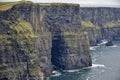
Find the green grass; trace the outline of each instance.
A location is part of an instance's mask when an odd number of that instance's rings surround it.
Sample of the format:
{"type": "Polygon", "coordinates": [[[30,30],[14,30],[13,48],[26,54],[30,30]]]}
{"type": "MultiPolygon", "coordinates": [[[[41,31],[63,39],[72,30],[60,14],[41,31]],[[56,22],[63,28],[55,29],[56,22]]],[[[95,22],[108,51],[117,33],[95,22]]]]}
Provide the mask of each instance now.
{"type": "MultiPolygon", "coordinates": [[[[0,2],[0,11],[4,11],[9,9],[13,7],[12,6],[16,5],[17,4],[25,3],[25,1],[18,1],[16,2],[0,2]]],[[[26,2],[29,3],[29,1],[26,2]]]]}
{"type": "Polygon", "coordinates": [[[9,9],[14,5],[18,3],[19,2],[0,2],[0,11],[8,10],[9,9]]]}
{"type": "Polygon", "coordinates": [[[82,29],[93,28],[99,29],[98,28],[100,27],[98,25],[94,24],[90,21],[81,21],[81,23],[82,29]]]}
{"type": "Polygon", "coordinates": [[[15,2],[0,2],[0,6],[1,6],[13,3],[15,2]]]}
{"type": "MultiPolygon", "coordinates": [[[[24,53],[25,55],[29,57],[30,61],[28,64],[29,64],[29,72],[30,76],[37,78],[43,77],[44,74],[42,73],[41,69],[38,64],[37,62],[38,60],[38,55],[36,54],[35,41],[35,36],[32,25],[28,22],[24,20],[20,19],[18,19],[13,23],[11,25],[11,20],[2,20],[3,24],[9,25],[6,27],[3,25],[1,25],[1,29],[4,30],[5,30],[3,35],[3,33],[0,33],[0,47],[1,45],[0,49],[0,53],[5,53],[3,52],[7,49],[8,50],[10,55],[16,55],[20,52],[24,53]],[[15,46],[18,45],[19,47],[15,46]],[[7,32],[8,30],[9,32],[9,33],[7,32]],[[5,27],[2,27],[3,26],[5,27]]],[[[5,65],[0,65],[0,69],[1,67],[2,69],[1,71],[10,73],[7,75],[3,73],[0,73],[0,78],[2,78],[4,76],[8,77],[9,79],[11,76],[12,80],[16,80],[12,78],[16,78],[16,75],[20,73],[23,73],[24,72],[24,68],[23,67],[24,63],[27,63],[25,62],[16,62],[16,67],[14,68],[7,66],[7,64],[5,65]]],[[[34,79],[37,80],[39,79],[34,79]]]]}
{"type": "MultiPolygon", "coordinates": [[[[11,6],[17,5],[15,4],[28,3],[32,3],[29,1],[21,0],[23,1],[11,2],[0,2],[0,11],[4,11],[9,9],[13,7],[11,6]]],[[[75,6],[79,6],[79,4],[71,3],[44,3],[45,7],[47,4],[48,6],[52,5],[63,6],[68,5],[75,6]]],[[[41,6],[43,4],[42,2],[41,6]]]]}
{"type": "Polygon", "coordinates": [[[114,21],[107,22],[103,24],[105,28],[111,28],[116,27],[120,27],[120,20],[112,20],[114,21]]]}

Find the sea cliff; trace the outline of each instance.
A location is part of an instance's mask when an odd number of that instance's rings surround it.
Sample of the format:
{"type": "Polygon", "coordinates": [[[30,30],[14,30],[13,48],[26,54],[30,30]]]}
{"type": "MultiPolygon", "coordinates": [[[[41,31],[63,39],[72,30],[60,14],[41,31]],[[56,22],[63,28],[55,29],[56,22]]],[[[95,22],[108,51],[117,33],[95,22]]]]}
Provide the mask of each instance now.
{"type": "Polygon", "coordinates": [[[0,46],[1,44],[0,51],[0,79],[13,80],[43,80],[46,78],[44,77],[50,76],[52,71],[55,67],[67,70],[70,69],[76,69],[84,67],[91,66],[92,64],[91,58],[89,52],[89,42],[87,34],[83,31],[81,27],[80,6],[77,4],[54,3],[49,4],[29,3],[20,3],[22,4],[17,4],[12,7],[9,9],[4,11],[0,11],[0,40],[1,38],[0,46]]]}

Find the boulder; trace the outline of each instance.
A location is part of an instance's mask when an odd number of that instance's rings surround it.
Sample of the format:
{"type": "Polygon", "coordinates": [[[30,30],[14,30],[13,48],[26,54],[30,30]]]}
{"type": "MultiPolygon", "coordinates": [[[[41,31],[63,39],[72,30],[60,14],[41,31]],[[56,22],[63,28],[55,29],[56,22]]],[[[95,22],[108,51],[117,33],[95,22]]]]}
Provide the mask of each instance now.
{"type": "Polygon", "coordinates": [[[108,42],[104,45],[109,46],[113,46],[113,44],[112,40],[108,40],[108,42]]]}

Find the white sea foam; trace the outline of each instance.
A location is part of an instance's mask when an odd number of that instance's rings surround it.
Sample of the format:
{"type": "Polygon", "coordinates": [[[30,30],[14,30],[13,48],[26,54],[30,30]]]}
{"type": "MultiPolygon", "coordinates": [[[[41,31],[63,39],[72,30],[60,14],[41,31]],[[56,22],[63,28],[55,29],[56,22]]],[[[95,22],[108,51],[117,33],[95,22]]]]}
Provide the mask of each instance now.
{"type": "MultiPolygon", "coordinates": [[[[83,68],[82,69],[92,68],[103,67],[105,67],[105,65],[99,64],[92,64],[92,66],[83,68]]],[[[64,70],[64,72],[77,72],[81,70],[81,69],[76,69],[72,70],[64,70]]]]}
{"type": "Polygon", "coordinates": [[[108,41],[104,39],[105,40],[101,40],[103,41],[99,44],[106,44],[108,41]]]}
{"type": "Polygon", "coordinates": [[[91,45],[90,50],[95,50],[100,46],[92,46],[91,45]]]}
{"type": "Polygon", "coordinates": [[[95,50],[99,47],[101,46],[99,45],[106,44],[108,41],[105,39],[100,41],[103,41],[99,44],[96,45],[98,46],[92,46],[91,45],[90,50],[95,50]]]}
{"type": "MultiPolygon", "coordinates": [[[[92,64],[92,66],[88,67],[81,68],[84,69],[94,68],[101,67],[105,67],[105,65],[99,64],[92,64]]],[[[72,70],[64,70],[64,72],[78,72],[82,69],[74,69],[72,70]]]]}
{"type": "Polygon", "coordinates": [[[79,69],[75,69],[71,70],[64,70],[64,72],[77,72],[81,70],[79,69]]]}
{"type": "Polygon", "coordinates": [[[52,71],[52,75],[53,74],[52,76],[59,76],[61,75],[61,73],[57,71],[52,71]]]}
{"type": "Polygon", "coordinates": [[[90,50],[97,50],[93,47],[90,47],[90,50]]]}
{"type": "Polygon", "coordinates": [[[116,45],[112,45],[114,46],[109,46],[112,47],[119,47],[116,45]]]}
{"type": "Polygon", "coordinates": [[[98,46],[104,44],[106,44],[108,42],[105,38],[103,41],[102,39],[100,44],[97,44],[98,46]]]}
{"type": "Polygon", "coordinates": [[[101,67],[105,67],[105,65],[101,64],[92,64],[91,68],[92,66],[92,68],[101,67]]]}

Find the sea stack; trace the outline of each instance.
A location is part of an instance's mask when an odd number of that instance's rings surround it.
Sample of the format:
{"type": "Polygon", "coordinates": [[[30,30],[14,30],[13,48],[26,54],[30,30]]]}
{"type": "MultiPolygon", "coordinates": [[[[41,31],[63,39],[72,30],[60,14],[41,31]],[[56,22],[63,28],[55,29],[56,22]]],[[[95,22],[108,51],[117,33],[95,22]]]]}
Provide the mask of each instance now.
{"type": "Polygon", "coordinates": [[[113,46],[112,40],[108,40],[108,42],[104,45],[109,46],[113,46]]]}

